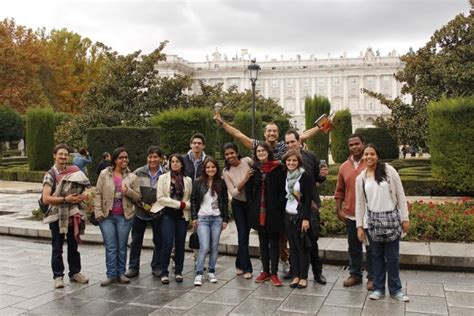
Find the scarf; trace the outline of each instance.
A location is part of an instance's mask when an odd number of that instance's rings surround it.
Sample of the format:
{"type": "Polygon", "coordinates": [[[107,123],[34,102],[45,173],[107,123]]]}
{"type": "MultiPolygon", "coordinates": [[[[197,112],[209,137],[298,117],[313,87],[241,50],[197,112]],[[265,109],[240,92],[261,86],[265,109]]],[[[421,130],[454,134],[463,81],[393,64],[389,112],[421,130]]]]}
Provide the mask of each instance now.
{"type": "Polygon", "coordinates": [[[295,198],[294,194],[300,194],[294,191],[294,189],[296,183],[300,178],[305,169],[300,168],[296,169],[296,170],[287,172],[286,185],[286,189],[287,193],[286,197],[289,201],[293,201],[295,198]]]}
{"type": "Polygon", "coordinates": [[[183,198],[184,194],[184,178],[183,173],[179,172],[178,173],[172,170],[170,171],[171,179],[171,180],[174,185],[176,198],[179,200],[180,200],[183,198]]]}
{"type": "Polygon", "coordinates": [[[265,198],[266,192],[265,180],[267,175],[273,171],[273,170],[278,167],[282,165],[281,164],[279,160],[275,160],[271,161],[268,161],[264,163],[259,164],[259,168],[261,172],[261,178],[260,176],[261,184],[260,204],[259,219],[259,225],[261,226],[265,226],[266,220],[266,202],[265,198]]]}

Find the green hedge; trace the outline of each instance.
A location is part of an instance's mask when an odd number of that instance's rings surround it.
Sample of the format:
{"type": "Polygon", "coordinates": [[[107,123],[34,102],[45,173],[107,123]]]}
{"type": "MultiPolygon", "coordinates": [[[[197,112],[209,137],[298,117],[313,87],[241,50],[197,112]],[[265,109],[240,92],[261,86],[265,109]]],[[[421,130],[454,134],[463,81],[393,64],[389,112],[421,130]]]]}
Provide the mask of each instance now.
{"type": "MultiPolygon", "coordinates": [[[[430,177],[426,177],[425,175],[417,175],[403,176],[402,174],[401,179],[403,184],[404,190],[406,195],[411,196],[457,196],[466,194],[465,192],[461,192],[457,190],[447,187],[439,181],[430,177]]],[[[321,195],[333,196],[335,191],[337,180],[337,176],[332,175],[328,175],[327,180],[323,184],[319,186],[318,190],[321,195]]]]}
{"type": "Polygon", "coordinates": [[[31,182],[41,183],[45,174],[45,171],[31,171],[28,169],[28,165],[17,165],[13,166],[4,167],[0,168],[0,180],[10,181],[14,181],[31,182]]]}
{"type": "MultiPolygon", "coordinates": [[[[234,114],[234,121],[230,123],[236,128],[249,137],[251,137],[252,132],[251,131],[251,124],[252,116],[250,112],[239,111],[234,114]]],[[[262,119],[261,114],[257,112],[256,114],[255,131],[255,139],[263,139],[263,130],[262,119]]],[[[239,141],[235,141],[239,148],[239,152],[240,152],[242,156],[251,156],[251,151],[243,146],[239,141]]],[[[225,130],[221,132],[226,133],[225,130]]]]}
{"type": "MultiPolygon", "coordinates": [[[[11,108],[7,106],[0,106],[0,142],[13,141],[20,140],[23,136],[23,124],[21,116],[11,108]]],[[[2,148],[0,146],[0,153],[2,152],[2,148]]]]}
{"type": "Polygon", "coordinates": [[[49,108],[31,108],[27,110],[26,117],[26,128],[27,154],[30,170],[36,171],[41,170],[47,171],[53,164],[53,156],[52,152],[54,147],[54,132],[55,128],[54,121],[55,116],[53,110],[49,108]]]}
{"type": "MultiPolygon", "coordinates": [[[[329,115],[330,111],[330,103],[328,99],[324,97],[315,95],[313,98],[307,97],[305,100],[305,126],[307,130],[315,126],[314,122],[323,114],[329,115]]],[[[306,143],[308,146],[309,150],[313,151],[319,159],[323,159],[328,161],[329,135],[322,133],[318,133],[317,135],[307,140],[306,143]]]]}
{"type": "Polygon", "coordinates": [[[106,151],[112,153],[114,149],[121,146],[126,147],[129,153],[129,166],[131,170],[146,164],[146,152],[149,146],[154,145],[160,145],[160,132],[158,128],[118,127],[104,127],[88,129],[86,135],[86,141],[89,152],[92,156],[93,162],[88,165],[89,177],[92,182],[95,183],[97,176],[96,172],[97,166],[102,160],[102,153],[106,151]]]}
{"type": "Polygon", "coordinates": [[[206,145],[205,152],[211,153],[215,152],[219,143],[217,136],[217,124],[212,120],[213,114],[211,110],[203,108],[192,108],[188,109],[174,109],[162,112],[151,119],[150,124],[160,130],[160,140],[161,148],[168,154],[176,152],[185,153],[190,150],[190,138],[193,134],[198,132],[203,134],[206,138],[206,145]]]}
{"type": "Polygon", "coordinates": [[[335,114],[333,118],[334,128],[330,133],[331,141],[331,152],[333,160],[337,163],[341,163],[345,161],[350,154],[348,146],[348,138],[352,133],[352,116],[349,110],[347,108],[346,110],[338,111],[335,114]]]}
{"type": "Polygon", "coordinates": [[[474,192],[474,170],[472,160],[474,156],[474,96],[454,99],[443,99],[437,102],[430,103],[428,107],[429,125],[430,138],[429,139],[433,176],[449,186],[467,192],[474,192]]]}
{"type": "Polygon", "coordinates": [[[372,143],[376,146],[380,154],[380,159],[397,159],[399,156],[399,152],[397,140],[392,137],[387,129],[383,128],[358,128],[354,133],[359,134],[363,137],[366,144],[372,143]]]}

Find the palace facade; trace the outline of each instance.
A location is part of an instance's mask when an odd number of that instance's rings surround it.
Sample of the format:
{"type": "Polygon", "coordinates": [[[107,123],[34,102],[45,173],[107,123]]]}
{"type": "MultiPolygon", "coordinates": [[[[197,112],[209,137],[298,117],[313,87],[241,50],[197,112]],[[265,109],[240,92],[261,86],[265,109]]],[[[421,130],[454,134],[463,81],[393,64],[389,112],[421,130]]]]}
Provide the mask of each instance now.
{"type": "MultiPolygon", "coordinates": [[[[256,85],[256,91],[265,97],[275,99],[283,109],[293,117],[292,121],[300,130],[304,130],[304,101],[307,96],[319,95],[327,97],[331,104],[331,112],[349,108],[352,114],[353,129],[372,126],[373,120],[379,116],[390,116],[390,110],[376,99],[372,98],[361,92],[362,87],[382,94],[386,97],[392,99],[400,95],[401,84],[394,79],[394,74],[403,69],[404,65],[401,61],[396,51],[392,51],[386,56],[380,56],[379,51],[375,52],[369,47],[365,52],[361,52],[359,57],[355,58],[348,57],[344,54],[338,58],[327,58],[323,59],[311,57],[305,60],[298,54],[295,59],[281,60],[272,59],[263,61],[257,59],[257,64],[261,67],[256,85]]],[[[223,82],[223,89],[236,85],[239,91],[251,88],[247,67],[250,63],[250,57],[244,49],[241,56],[230,59],[216,50],[211,57],[207,57],[205,62],[189,62],[175,55],[167,55],[167,61],[158,63],[156,67],[160,76],[187,75],[191,76],[195,81],[189,93],[199,93],[199,79],[210,86],[223,82]]]]}

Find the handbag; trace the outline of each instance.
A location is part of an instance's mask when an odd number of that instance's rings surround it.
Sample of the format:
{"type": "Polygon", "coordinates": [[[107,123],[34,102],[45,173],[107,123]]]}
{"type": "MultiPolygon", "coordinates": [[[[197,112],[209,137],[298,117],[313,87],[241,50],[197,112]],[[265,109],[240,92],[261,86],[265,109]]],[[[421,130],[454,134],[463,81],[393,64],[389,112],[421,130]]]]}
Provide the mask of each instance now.
{"type": "Polygon", "coordinates": [[[196,250],[200,248],[200,244],[198,234],[196,230],[194,230],[190,236],[189,239],[189,248],[192,249],[196,250]]]}

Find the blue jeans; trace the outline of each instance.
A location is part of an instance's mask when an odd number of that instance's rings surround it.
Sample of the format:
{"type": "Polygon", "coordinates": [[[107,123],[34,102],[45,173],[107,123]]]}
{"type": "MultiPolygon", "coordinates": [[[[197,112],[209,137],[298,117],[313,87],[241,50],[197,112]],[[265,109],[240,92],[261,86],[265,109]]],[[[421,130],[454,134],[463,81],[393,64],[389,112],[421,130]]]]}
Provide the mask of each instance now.
{"type": "Polygon", "coordinates": [[[236,268],[241,270],[245,272],[253,272],[252,264],[250,259],[249,248],[249,241],[250,227],[248,223],[247,217],[248,209],[246,202],[240,201],[234,198],[231,203],[233,213],[237,230],[238,236],[238,250],[235,263],[236,268]]]}
{"type": "Polygon", "coordinates": [[[385,293],[386,274],[388,274],[388,286],[390,294],[394,294],[400,291],[402,288],[399,271],[399,248],[400,240],[398,239],[390,242],[377,242],[371,241],[372,255],[374,278],[374,289],[385,293]]]}
{"type": "Polygon", "coordinates": [[[110,215],[105,218],[99,223],[100,229],[102,234],[106,252],[106,274],[108,278],[115,279],[125,274],[127,251],[127,244],[129,235],[132,225],[133,219],[127,219],[122,215],[110,215]]]}
{"type": "Polygon", "coordinates": [[[210,249],[210,256],[209,261],[208,272],[215,273],[215,268],[217,260],[218,254],[218,249],[220,236],[222,229],[223,220],[221,216],[198,216],[198,224],[197,231],[199,239],[200,246],[196,266],[196,274],[200,275],[204,274],[203,273],[206,256],[210,249]]]}
{"type": "MultiPolygon", "coordinates": [[[[361,279],[363,276],[362,270],[363,260],[363,254],[362,243],[358,240],[357,234],[356,221],[354,220],[346,219],[346,227],[348,236],[349,252],[350,275],[361,279]]],[[[366,262],[367,278],[371,280],[373,279],[373,277],[371,247],[366,246],[366,262]]]]}
{"type": "Polygon", "coordinates": [[[152,270],[160,268],[161,250],[162,245],[161,238],[160,225],[160,221],[158,217],[150,220],[145,220],[138,218],[140,217],[135,216],[133,220],[132,231],[131,233],[132,237],[132,241],[130,247],[129,268],[139,271],[140,267],[140,259],[144,236],[147,225],[150,223],[152,230],[153,242],[154,246],[153,257],[151,262],[151,266],[152,270]]]}
{"type": "Polygon", "coordinates": [[[188,222],[183,218],[177,219],[173,216],[163,215],[161,222],[161,235],[162,239],[161,262],[161,276],[168,276],[169,274],[168,268],[173,247],[173,241],[175,245],[175,275],[182,274],[184,262],[185,240],[188,226],[188,222]]]}

